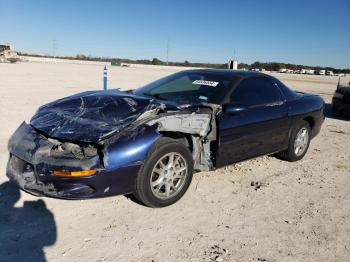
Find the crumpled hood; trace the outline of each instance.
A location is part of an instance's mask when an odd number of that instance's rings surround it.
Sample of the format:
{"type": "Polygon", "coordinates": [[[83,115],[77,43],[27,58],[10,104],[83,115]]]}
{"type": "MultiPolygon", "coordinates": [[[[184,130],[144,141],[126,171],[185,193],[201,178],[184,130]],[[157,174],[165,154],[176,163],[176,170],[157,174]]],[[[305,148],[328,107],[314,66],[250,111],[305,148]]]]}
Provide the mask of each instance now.
{"type": "Polygon", "coordinates": [[[51,137],[73,141],[92,142],[97,142],[112,133],[120,131],[138,118],[142,113],[156,105],[157,103],[150,99],[143,97],[132,95],[116,90],[110,90],[108,91],[90,91],[81,93],[55,101],[40,107],[36,113],[32,118],[30,123],[33,127],[51,137]]]}

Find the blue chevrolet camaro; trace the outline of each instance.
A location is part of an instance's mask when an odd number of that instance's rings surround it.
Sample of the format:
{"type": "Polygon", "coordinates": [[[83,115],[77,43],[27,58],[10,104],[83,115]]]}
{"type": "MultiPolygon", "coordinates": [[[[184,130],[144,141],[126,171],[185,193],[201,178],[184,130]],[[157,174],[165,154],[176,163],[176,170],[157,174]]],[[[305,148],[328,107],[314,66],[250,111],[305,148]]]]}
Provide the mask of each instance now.
{"type": "Polygon", "coordinates": [[[8,149],[10,154],[7,169],[7,176],[23,190],[32,194],[67,199],[81,199],[133,193],[146,206],[161,207],[169,205],[180,199],[189,187],[194,172],[210,170],[262,155],[273,154],[288,161],[299,161],[306,153],[311,139],[319,132],[324,119],[324,100],[318,96],[304,93],[294,92],[274,77],[256,72],[225,70],[190,70],[176,73],[156,81],[136,90],[123,92],[117,90],[85,92],[61,99],[40,107],[29,123],[23,122],[9,140],[8,149]]]}

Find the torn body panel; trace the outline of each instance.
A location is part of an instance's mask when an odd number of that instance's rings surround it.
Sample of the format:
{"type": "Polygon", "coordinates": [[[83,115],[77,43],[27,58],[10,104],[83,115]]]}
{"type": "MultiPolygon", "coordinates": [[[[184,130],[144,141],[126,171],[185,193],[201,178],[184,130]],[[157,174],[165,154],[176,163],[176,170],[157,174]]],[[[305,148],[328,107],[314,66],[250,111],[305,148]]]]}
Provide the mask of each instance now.
{"type": "Polygon", "coordinates": [[[211,152],[211,142],[215,141],[217,140],[216,127],[216,114],[222,108],[212,105],[212,107],[203,109],[199,108],[197,112],[185,113],[187,112],[180,112],[168,114],[163,114],[159,117],[152,120],[147,123],[149,125],[157,124],[157,130],[160,132],[177,132],[191,135],[192,153],[194,164],[194,170],[207,171],[213,168],[213,158],[211,152]]]}
{"type": "Polygon", "coordinates": [[[210,129],[210,122],[211,116],[207,114],[198,114],[194,112],[190,114],[182,113],[178,113],[166,114],[166,115],[153,120],[147,123],[149,125],[154,125],[156,122],[158,125],[158,131],[172,131],[197,135],[204,137],[207,135],[210,129]]]}
{"type": "Polygon", "coordinates": [[[72,170],[85,170],[100,167],[100,162],[97,150],[92,144],[85,147],[73,143],[61,142],[57,140],[49,139],[39,133],[29,125],[23,122],[10,139],[8,145],[8,149],[10,153],[15,153],[17,157],[34,165],[43,165],[63,167],[72,170]]]}
{"type": "Polygon", "coordinates": [[[33,194],[39,195],[41,194],[36,194],[36,192],[41,192],[47,195],[53,196],[57,196],[58,194],[57,190],[54,187],[52,183],[45,184],[37,181],[34,170],[33,166],[19,158],[14,155],[12,155],[9,160],[7,167],[7,175],[19,185],[23,190],[29,191],[33,194]]]}

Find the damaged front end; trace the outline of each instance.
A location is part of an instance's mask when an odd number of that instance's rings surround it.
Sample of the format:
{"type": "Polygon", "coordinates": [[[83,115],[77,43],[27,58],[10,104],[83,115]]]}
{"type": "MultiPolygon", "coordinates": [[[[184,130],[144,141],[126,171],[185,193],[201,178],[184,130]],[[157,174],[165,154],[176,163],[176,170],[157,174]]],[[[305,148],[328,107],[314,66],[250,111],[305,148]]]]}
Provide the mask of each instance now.
{"type": "Polygon", "coordinates": [[[134,189],[134,180],[146,156],[149,149],[160,135],[155,132],[155,127],[143,127],[134,132],[131,144],[130,135],[120,135],[118,139],[113,136],[97,144],[81,142],[75,142],[49,138],[34,128],[30,124],[22,123],[9,140],[8,148],[10,155],[6,172],[7,176],[23,190],[34,195],[68,199],[79,199],[103,197],[107,196],[131,193],[134,189]]]}
{"type": "Polygon", "coordinates": [[[222,108],[217,105],[209,104],[194,106],[182,107],[170,102],[165,104],[155,100],[126,94],[117,91],[108,93],[94,92],[89,92],[62,99],[44,106],[40,108],[29,124],[23,122],[9,140],[8,148],[10,155],[7,167],[7,176],[25,191],[35,195],[42,195],[59,198],[72,199],[78,199],[91,198],[130,193],[134,191],[136,177],[150,150],[161,136],[168,136],[176,138],[183,138],[186,144],[190,148],[194,161],[194,169],[198,171],[207,171],[215,166],[215,162],[213,149],[217,139],[216,115],[222,108]]]}
{"type": "Polygon", "coordinates": [[[48,138],[38,132],[31,126],[23,122],[10,139],[8,144],[8,148],[10,155],[7,166],[6,174],[12,180],[17,183],[19,187],[26,191],[35,195],[46,195],[54,197],[70,197],[75,194],[88,194],[93,193],[94,189],[92,187],[80,182],[80,177],[76,178],[74,187],[71,182],[65,181],[71,177],[64,178],[55,176],[54,171],[69,171],[94,170],[99,170],[102,166],[97,148],[92,145],[80,145],[69,142],[60,142],[59,140],[48,138]]]}

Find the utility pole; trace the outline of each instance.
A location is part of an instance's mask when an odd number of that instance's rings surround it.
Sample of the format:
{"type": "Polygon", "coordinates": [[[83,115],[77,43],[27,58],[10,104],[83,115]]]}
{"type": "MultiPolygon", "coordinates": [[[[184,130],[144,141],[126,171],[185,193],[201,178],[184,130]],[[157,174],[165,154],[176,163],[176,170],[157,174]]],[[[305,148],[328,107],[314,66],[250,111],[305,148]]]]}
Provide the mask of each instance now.
{"type": "Polygon", "coordinates": [[[56,55],[56,40],[54,39],[52,43],[52,52],[54,58],[56,55]]]}
{"type": "Polygon", "coordinates": [[[168,37],[167,42],[167,46],[166,50],[167,48],[166,53],[166,63],[168,66],[169,60],[169,51],[170,41],[168,37]]]}

